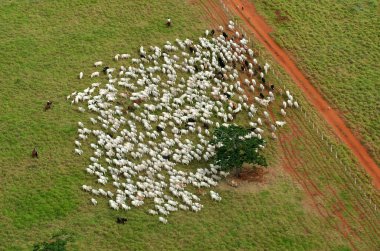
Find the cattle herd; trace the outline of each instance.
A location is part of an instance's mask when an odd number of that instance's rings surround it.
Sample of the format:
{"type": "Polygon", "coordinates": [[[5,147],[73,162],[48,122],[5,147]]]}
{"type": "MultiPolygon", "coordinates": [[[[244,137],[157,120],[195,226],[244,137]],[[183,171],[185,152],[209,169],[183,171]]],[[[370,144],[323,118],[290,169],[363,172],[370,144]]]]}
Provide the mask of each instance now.
{"type": "MultiPolygon", "coordinates": [[[[299,107],[289,91],[280,92],[266,78],[271,65],[259,63],[254,52],[248,48],[246,39],[235,30],[234,24],[231,20],[226,29],[221,26],[216,30],[208,31],[196,41],[176,39],[174,43],[166,42],[163,47],[152,46],[148,48],[140,47],[138,57],[133,58],[128,54],[117,54],[113,59],[113,65],[120,64],[116,67],[107,66],[101,61],[95,62],[94,67],[99,70],[88,74],[80,73],[78,78],[85,80],[89,76],[93,83],[82,91],[76,91],[67,97],[83,115],[87,122],[78,122],[78,138],[75,142],[75,153],[81,155],[85,152],[89,157],[90,163],[86,169],[87,173],[96,177],[90,185],[83,185],[82,189],[92,195],[90,202],[96,206],[101,195],[106,197],[111,208],[117,210],[129,210],[133,207],[140,207],[146,203],[147,213],[157,216],[160,222],[167,223],[167,216],[172,212],[179,210],[190,210],[196,212],[202,209],[198,191],[216,186],[220,180],[228,175],[211,161],[218,147],[210,144],[214,128],[240,122],[250,128],[250,133],[241,139],[266,136],[275,139],[278,128],[283,126],[286,122],[281,120],[276,121],[274,116],[285,117],[287,109],[299,107]],[[270,104],[280,104],[280,111],[268,110],[270,104]],[[278,102],[274,102],[277,98],[282,99],[278,102]]],[[[221,197],[217,192],[210,190],[211,200],[220,201],[221,197]]]]}

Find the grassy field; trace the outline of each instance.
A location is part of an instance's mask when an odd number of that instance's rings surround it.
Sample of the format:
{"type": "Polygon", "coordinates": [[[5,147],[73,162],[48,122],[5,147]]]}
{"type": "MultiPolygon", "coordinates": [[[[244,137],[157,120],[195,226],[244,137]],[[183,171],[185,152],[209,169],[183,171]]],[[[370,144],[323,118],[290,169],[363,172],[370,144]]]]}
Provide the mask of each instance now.
{"type": "MultiPolygon", "coordinates": [[[[202,8],[197,5],[174,0],[164,1],[70,1],[66,0],[57,2],[43,1],[8,1],[0,3],[0,22],[8,25],[0,26],[0,227],[0,250],[31,250],[34,243],[47,240],[62,229],[71,233],[75,241],[69,243],[69,250],[301,250],[349,250],[352,245],[364,250],[373,250],[380,245],[376,237],[380,230],[373,222],[379,221],[379,215],[374,213],[353,186],[343,167],[336,163],[300,112],[288,118],[300,125],[303,137],[270,145],[266,152],[272,166],[261,184],[244,184],[235,190],[223,183],[217,190],[224,199],[218,204],[204,198],[204,209],[198,214],[181,212],[171,215],[169,225],[158,224],[156,219],[137,209],[128,212],[129,223],[125,225],[118,225],[113,221],[122,213],[111,210],[103,203],[95,207],[89,205],[89,196],[80,190],[80,186],[90,180],[83,170],[88,161],[73,155],[73,141],[76,136],[76,122],[81,120],[81,114],[75,112],[66,100],[66,95],[75,90],[87,87],[76,79],[78,72],[83,69],[90,73],[92,62],[98,60],[111,61],[111,57],[117,52],[135,52],[140,45],[162,44],[165,40],[188,37],[196,38],[209,25],[202,8]],[[314,199],[330,214],[322,215],[314,208],[301,177],[293,177],[286,170],[296,159],[313,160],[294,168],[308,176],[325,195],[314,199]],[[341,221],[333,214],[336,197],[345,205],[344,215],[352,229],[347,236],[336,230],[341,221]],[[40,149],[40,159],[32,160],[29,154],[35,145],[40,149]],[[47,100],[53,100],[53,109],[47,112],[42,111],[44,104],[47,100]],[[164,25],[164,19],[172,17],[174,26],[168,30],[164,25]],[[291,156],[294,151],[294,143],[298,146],[297,156],[291,156]],[[329,186],[337,192],[337,196],[332,196],[329,186]],[[327,157],[322,161],[314,152],[327,157]]],[[[354,163],[347,155],[345,149],[340,149],[346,160],[345,165],[354,170],[354,163]]],[[[363,183],[369,185],[364,175],[358,171],[363,183]]],[[[283,137],[294,133],[288,128],[283,137]]]]}
{"type": "Polygon", "coordinates": [[[360,135],[363,143],[369,150],[376,162],[380,164],[380,112],[380,65],[379,60],[380,54],[379,35],[379,2],[375,0],[364,0],[332,1],[328,0],[316,1],[294,1],[280,0],[268,1],[258,0],[254,2],[258,9],[267,19],[274,29],[273,36],[280,45],[288,50],[295,58],[299,67],[305,72],[314,85],[320,90],[347,121],[349,126],[360,135]]]}

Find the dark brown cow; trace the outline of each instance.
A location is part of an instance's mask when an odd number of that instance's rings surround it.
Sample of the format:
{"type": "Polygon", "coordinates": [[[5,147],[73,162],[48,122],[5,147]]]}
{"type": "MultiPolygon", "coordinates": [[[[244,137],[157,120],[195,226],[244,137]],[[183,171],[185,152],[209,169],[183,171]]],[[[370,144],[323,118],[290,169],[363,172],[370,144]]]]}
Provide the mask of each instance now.
{"type": "Polygon", "coordinates": [[[34,148],[32,152],[32,158],[38,158],[38,152],[36,148],[34,148]]]}
{"type": "Polygon", "coordinates": [[[166,23],[167,27],[171,27],[172,23],[170,18],[168,18],[166,23]]]}
{"type": "Polygon", "coordinates": [[[117,224],[124,224],[129,220],[127,218],[121,217],[117,217],[117,221],[116,219],[117,224]]]}
{"type": "Polygon", "coordinates": [[[51,109],[52,105],[52,101],[47,101],[47,102],[44,108],[44,111],[46,111],[50,109],[51,109]]]}

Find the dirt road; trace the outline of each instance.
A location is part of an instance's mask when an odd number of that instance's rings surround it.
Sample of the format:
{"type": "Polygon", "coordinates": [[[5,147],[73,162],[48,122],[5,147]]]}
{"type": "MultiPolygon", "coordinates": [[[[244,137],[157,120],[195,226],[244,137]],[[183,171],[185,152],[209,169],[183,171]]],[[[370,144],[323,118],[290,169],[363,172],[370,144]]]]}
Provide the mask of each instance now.
{"type": "MultiPolygon", "coordinates": [[[[372,178],[372,182],[377,189],[380,189],[380,170],[365,148],[351,130],[346,125],[344,121],[340,116],[338,112],[330,108],[330,105],[299,69],[296,64],[278,44],[273,40],[269,34],[273,30],[257,12],[253,4],[246,0],[225,0],[224,2],[227,8],[241,18],[249,29],[255,34],[256,39],[260,41],[273,56],[276,60],[287,72],[304,93],[306,97],[309,101],[329,124],[332,128],[337,136],[350,148],[352,152],[357,158],[359,162],[365,169],[372,178]],[[245,8],[242,10],[242,6],[245,8]]],[[[221,12],[222,7],[214,3],[209,5],[214,8],[212,12],[216,14],[221,12]]]]}

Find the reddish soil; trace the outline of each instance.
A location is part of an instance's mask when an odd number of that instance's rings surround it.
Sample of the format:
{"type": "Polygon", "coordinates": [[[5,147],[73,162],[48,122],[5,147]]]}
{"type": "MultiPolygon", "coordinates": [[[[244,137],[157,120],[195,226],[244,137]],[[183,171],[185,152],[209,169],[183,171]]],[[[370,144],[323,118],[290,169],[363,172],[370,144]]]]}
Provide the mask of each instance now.
{"type": "MultiPolygon", "coordinates": [[[[235,12],[246,22],[247,26],[265,46],[299,86],[309,100],[323,116],[332,127],[337,135],[342,139],[358,158],[360,162],[372,177],[376,187],[380,188],[380,176],[378,167],[368,154],[365,149],[355,137],[351,131],[347,128],[337,112],[330,109],[327,102],[306,78],[289,57],[273,40],[269,35],[272,30],[256,12],[253,5],[244,0],[236,0],[233,4],[231,0],[225,1],[227,7],[235,12]],[[244,4],[244,10],[241,9],[242,3],[244,4]]],[[[311,200],[310,206],[320,214],[325,219],[324,223],[336,229],[342,236],[348,240],[354,250],[357,250],[353,240],[360,240],[356,230],[351,228],[349,224],[343,215],[343,213],[347,214],[350,220],[356,222],[360,227],[360,231],[372,231],[377,235],[376,224],[369,223],[366,214],[364,206],[359,203],[355,210],[363,215],[362,219],[346,210],[343,202],[332,188],[328,189],[327,193],[322,192],[315,182],[303,168],[296,168],[303,166],[305,160],[301,158],[293,139],[303,137],[303,131],[299,128],[297,124],[290,121],[291,132],[285,135],[279,134],[279,142],[282,149],[282,164],[284,168],[301,186],[311,200]],[[326,202],[328,201],[333,202],[332,208],[326,207],[322,201],[326,202]],[[371,229],[366,229],[363,224],[365,220],[371,229]]],[[[229,19],[220,4],[213,0],[199,2],[207,11],[215,27],[226,24],[229,19]]],[[[264,173],[254,173],[246,172],[243,176],[251,181],[262,181],[264,173]]],[[[323,171],[325,175],[329,175],[328,171],[323,171]]],[[[275,115],[270,111],[271,117],[275,115]]]]}
{"type": "MultiPolygon", "coordinates": [[[[374,185],[378,189],[380,189],[380,170],[365,148],[351,130],[346,125],[344,121],[340,116],[339,112],[332,109],[329,104],[319,92],[311,83],[296,65],[296,64],[278,44],[270,37],[271,28],[265,21],[256,11],[254,5],[246,0],[226,0],[225,5],[243,20],[244,20],[247,27],[254,33],[256,38],[260,41],[273,56],[276,60],[287,72],[304,93],[306,97],[333,129],[336,135],[348,146],[371,177],[374,185]],[[244,10],[240,7],[244,5],[244,10]]],[[[209,7],[213,8],[211,12],[213,16],[218,15],[223,11],[222,7],[212,1],[207,1],[210,2],[209,7]]],[[[222,14],[224,21],[225,19],[225,13],[222,14]]]]}
{"type": "Polygon", "coordinates": [[[330,228],[335,228],[350,244],[353,249],[357,250],[352,237],[358,238],[356,232],[352,230],[342,214],[343,208],[343,204],[338,198],[332,209],[326,206],[325,203],[330,200],[330,194],[323,193],[318,186],[306,171],[300,171],[304,161],[300,156],[299,150],[296,147],[296,143],[292,141],[296,137],[302,137],[302,132],[295,123],[291,121],[290,124],[291,131],[287,133],[283,133],[279,135],[279,142],[283,153],[282,158],[282,163],[284,168],[302,187],[305,192],[311,200],[310,206],[320,214],[325,220],[325,224],[327,223],[330,228]],[[339,203],[340,207],[335,206],[339,203]]]}
{"type": "Polygon", "coordinates": [[[289,20],[288,16],[281,14],[283,13],[279,10],[276,10],[275,12],[276,16],[276,20],[279,22],[285,22],[289,20]]]}
{"type": "Polygon", "coordinates": [[[260,183],[264,181],[264,175],[269,172],[263,168],[254,168],[248,167],[250,168],[245,168],[242,170],[238,179],[249,182],[256,182],[260,183]]]}

